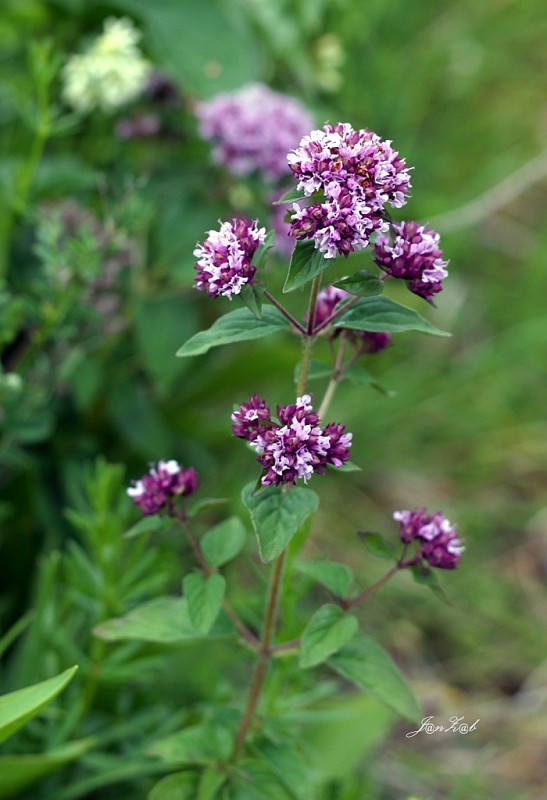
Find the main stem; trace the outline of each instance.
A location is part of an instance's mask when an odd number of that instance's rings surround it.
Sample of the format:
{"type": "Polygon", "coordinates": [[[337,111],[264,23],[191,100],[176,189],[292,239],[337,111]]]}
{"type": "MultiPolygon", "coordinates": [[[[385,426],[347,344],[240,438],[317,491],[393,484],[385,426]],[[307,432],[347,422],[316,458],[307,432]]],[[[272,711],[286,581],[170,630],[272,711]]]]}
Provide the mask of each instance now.
{"type": "Polygon", "coordinates": [[[258,653],[258,659],[253,676],[245,710],[236,737],[230,761],[235,762],[245,739],[256,709],[271,657],[271,652],[270,648],[274,630],[285,557],[284,550],[277,559],[274,564],[266,607],[261,641],[258,653]]]}

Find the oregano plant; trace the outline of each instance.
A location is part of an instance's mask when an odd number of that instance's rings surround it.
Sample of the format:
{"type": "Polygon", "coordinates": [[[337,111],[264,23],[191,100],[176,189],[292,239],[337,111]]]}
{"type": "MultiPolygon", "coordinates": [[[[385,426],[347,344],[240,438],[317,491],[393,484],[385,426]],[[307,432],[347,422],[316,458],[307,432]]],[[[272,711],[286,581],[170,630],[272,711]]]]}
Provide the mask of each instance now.
{"type": "Polygon", "coordinates": [[[222,638],[241,646],[243,668],[249,674],[244,698],[202,708],[180,731],[156,742],[151,753],[165,762],[166,775],[152,789],[149,800],[241,800],[315,797],[322,780],[320,757],[299,733],[299,719],[282,694],[314,689],[317,698],[349,683],[369,693],[408,721],[420,720],[420,710],[412,691],[387,651],[374,640],[372,630],[361,630],[356,611],[391,578],[405,570],[442,596],[435,571],[456,569],[464,549],[455,527],[440,513],[419,507],[394,511],[399,538],[398,544],[376,532],[358,531],[368,553],[387,562],[387,572],[373,584],[361,587],[349,565],[324,559],[312,561],[291,557],[291,544],[296,535],[309,528],[321,502],[315,488],[330,470],[358,470],[359,454],[352,451],[352,435],[331,409],[338,385],[347,378],[359,386],[380,386],[362,362],[391,345],[392,336],[408,331],[447,336],[415,311],[384,295],[386,285],[404,281],[410,291],[432,305],[447,274],[437,233],[413,221],[394,221],[390,212],[404,207],[410,191],[410,170],[391,144],[368,130],[355,130],[346,122],[311,131],[288,155],[288,165],[296,183],[277,203],[287,205],[294,248],[280,298],[267,288],[265,266],[274,239],[258,221],[238,217],[220,223],[195,250],[196,288],[216,301],[243,301],[180,346],[178,357],[200,356],[214,347],[272,336],[299,338],[302,356],[278,396],[263,398],[249,373],[249,398],[234,398],[234,410],[226,409],[226,432],[246,442],[251,454],[241,497],[249,519],[230,516],[208,529],[200,520],[217,500],[199,499],[199,477],[193,467],[184,467],[168,454],[128,488],[128,493],[145,518],[167,517],[179,526],[193,559],[182,579],[181,595],[160,597],[99,625],[94,632],[102,639],[194,644],[198,659],[200,643],[222,638]],[[249,523],[257,537],[252,562],[257,565],[264,592],[261,620],[236,603],[224,568],[246,550],[249,523]],[[314,583],[328,591],[328,602],[285,619],[284,595],[299,580],[314,583]],[[359,252],[373,256],[354,273],[329,283],[329,274],[337,260],[359,252]],[[308,293],[299,317],[286,308],[283,295],[298,289],[308,293]],[[329,379],[322,398],[312,398],[308,383],[317,378],[329,379]],[[318,348],[329,353],[328,361],[314,357],[318,348]]]}

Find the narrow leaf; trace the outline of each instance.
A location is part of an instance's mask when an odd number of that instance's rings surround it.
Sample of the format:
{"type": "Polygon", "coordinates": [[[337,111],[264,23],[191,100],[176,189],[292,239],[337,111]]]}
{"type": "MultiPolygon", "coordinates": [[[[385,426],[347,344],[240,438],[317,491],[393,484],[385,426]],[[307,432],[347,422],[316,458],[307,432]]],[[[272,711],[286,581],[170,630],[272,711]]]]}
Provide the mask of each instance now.
{"type": "Polygon", "coordinates": [[[367,690],[403,717],[413,722],[421,719],[421,711],[412,691],[405,679],[386,651],[370,637],[359,635],[354,640],[328,659],[328,665],[342,676],[362,689],[367,690]]]}
{"type": "Polygon", "coordinates": [[[397,551],[394,545],[383,537],[381,534],[373,532],[362,532],[360,531],[358,535],[365,545],[365,546],[370,554],[376,557],[385,559],[394,560],[397,555],[397,551]]]}
{"type": "Polygon", "coordinates": [[[413,310],[385,297],[368,297],[358,301],[336,321],[336,327],[365,331],[398,333],[412,331],[416,331],[438,336],[450,336],[450,334],[437,328],[413,310]]]}
{"type": "Polygon", "coordinates": [[[163,778],[152,787],[147,800],[195,800],[196,796],[196,780],[195,773],[186,771],[169,775],[163,778]]]}
{"type": "Polygon", "coordinates": [[[207,634],[220,613],[226,585],[225,579],[219,574],[214,574],[206,577],[201,573],[191,573],[183,578],[184,595],[187,601],[189,617],[194,628],[201,634],[207,634]]]}
{"type": "Polygon", "coordinates": [[[376,275],[367,270],[360,270],[347,277],[346,277],[335,283],[334,285],[352,294],[364,297],[378,295],[382,293],[384,286],[384,282],[379,279],[376,275]]]}
{"type": "Polygon", "coordinates": [[[124,533],[124,538],[134,538],[144,534],[162,532],[168,530],[172,527],[173,523],[171,519],[157,515],[150,515],[142,518],[124,533]]]}
{"type": "Polygon", "coordinates": [[[324,561],[310,562],[296,561],[292,564],[297,571],[311,578],[324,586],[336,595],[343,598],[349,591],[353,582],[353,576],[351,570],[346,565],[336,562],[325,560],[324,561]]]}
{"type": "Polygon", "coordinates": [[[264,291],[254,283],[244,285],[241,290],[239,296],[246,306],[257,319],[262,320],[262,303],[264,291]]]}
{"type": "Polygon", "coordinates": [[[345,614],[340,607],[330,604],[325,604],[312,617],[302,634],[300,664],[301,668],[308,668],[323,662],[338,650],[352,638],[358,627],[357,619],[353,616],[345,614]]]}
{"type": "Polygon", "coordinates": [[[212,528],[205,534],[201,541],[201,549],[208,566],[213,568],[221,566],[236,557],[242,549],[245,543],[246,537],[246,530],[241,520],[237,517],[231,517],[212,528]]]}
{"type": "Polygon", "coordinates": [[[228,498],[203,498],[190,506],[187,513],[190,518],[193,518],[202,512],[221,505],[224,505],[230,502],[228,498]]]}
{"type": "Polygon", "coordinates": [[[74,666],[55,677],[10,693],[0,697],[0,742],[4,741],[14,733],[28,721],[38,714],[41,710],[57,697],[73,677],[79,666],[74,666]]]}
{"type": "Polygon", "coordinates": [[[325,270],[326,268],[334,263],[334,259],[326,259],[320,251],[316,249],[314,241],[298,241],[293,252],[292,258],[286,280],[283,289],[283,293],[287,293],[296,289],[304,285],[325,270]]]}
{"type": "Polygon", "coordinates": [[[319,499],[314,491],[298,487],[287,490],[283,487],[270,487],[260,494],[254,495],[254,484],[249,484],[244,489],[242,493],[243,502],[249,510],[258,541],[259,551],[261,560],[266,563],[272,561],[281,553],[309,516],[318,509],[319,499]]]}
{"type": "Polygon", "coordinates": [[[262,317],[259,321],[247,308],[237,309],[222,316],[207,330],[199,332],[190,338],[175,354],[179,357],[185,357],[198,355],[208,352],[211,348],[235,342],[258,339],[283,330],[287,327],[286,320],[276,308],[270,305],[263,305],[262,310],[262,317]]]}
{"type": "Polygon", "coordinates": [[[217,797],[222,786],[226,783],[227,777],[226,772],[222,772],[214,768],[206,768],[202,773],[199,783],[196,800],[212,800],[217,797]]]}

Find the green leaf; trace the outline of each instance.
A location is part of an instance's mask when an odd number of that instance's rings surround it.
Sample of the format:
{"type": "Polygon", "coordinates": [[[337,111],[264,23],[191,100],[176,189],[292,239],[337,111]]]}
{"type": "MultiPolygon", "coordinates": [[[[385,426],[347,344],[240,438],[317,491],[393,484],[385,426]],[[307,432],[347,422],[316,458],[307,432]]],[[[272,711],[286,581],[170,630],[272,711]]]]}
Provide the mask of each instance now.
{"type": "Polygon", "coordinates": [[[286,787],[274,768],[262,758],[258,759],[245,758],[238,763],[239,768],[232,778],[230,787],[233,791],[226,800],[296,800],[297,795],[286,787]]]}
{"type": "Polygon", "coordinates": [[[148,800],[195,800],[196,796],[196,780],[195,773],[186,771],[169,775],[161,780],[153,786],[148,796],[148,800]]]}
{"type": "Polygon", "coordinates": [[[275,231],[269,230],[266,234],[264,243],[260,245],[253,257],[252,262],[258,269],[262,269],[266,264],[268,258],[269,252],[275,244],[275,231]]]}
{"type": "MultiPolygon", "coordinates": [[[[186,599],[170,597],[160,597],[143,604],[137,607],[124,616],[108,620],[95,627],[94,634],[103,639],[111,641],[130,640],[164,643],[188,642],[199,640],[203,638],[196,630],[190,618],[186,599]]],[[[222,617],[208,635],[217,637],[230,635],[231,630],[229,625],[223,624],[222,617]]]]}
{"type": "Polygon", "coordinates": [[[450,334],[437,328],[421,316],[417,312],[386,297],[368,297],[358,301],[336,321],[336,327],[363,331],[401,333],[402,332],[415,331],[438,336],[450,336],[450,334]]]}
{"type": "Polygon", "coordinates": [[[276,201],[274,201],[273,205],[278,205],[289,204],[293,202],[297,202],[301,200],[307,199],[308,197],[303,191],[293,187],[285,193],[276,201]]]}
{"type": "Polygon", "coordinates": [[[452,604],[438,581],[437,577],[433,570],[422,564],[416,564],[411,568],[412,576],[416,583],[427,586],[441,601],[448,605],[452,605],[452,604]]]}
{"type": "Polygon", "coordinates": [[[364,297],[378,295],[382,293],[384,286],[384,282],[379,279],[375,274],[367,270],[360,270],[347,277],[346,277],[335,283],[334,286],[338,287],[352,294],[364,297]]]}
{"type": "Polygon", "coordinates": [[[378,382],[374,376],[366,369],[359,364],[354,364],[346,371],[345,375],[355,387],[363,387],[369,385],[382,394],[387,397],[392,397],[396,395],[396,392],[388,389],[378,382]]]}
{"type": "Polygon", "coordinates": [[[232,517],[211,528],[203,537],[200,544],[203,555],[209,567],[219,567],[228,562],[237,556],[244,546],[246,538],[246,530],[242,522],[239,517],[232,517]]]}
{"type": "Polygon", "coordinates": [[[262,302],[264,291],[259,288],[255,282],[251,283],[252,284],[246,283],[241,289],[239,296],[246,306],[257,319],[262,319],[262,302]]]}
{"type": "Polygon", "coordinates": [[[259,320],[245,308],[241,308],[223,315],[207,330],[199,332],[189,339],[175,354],[179,357],[185,357],[198,355],[208,352],[211,348],[235,342],[258,339],[280,331],[286,329],[287,325],[286,321],[280,312],[274,307],[270,305],[263,305],[262,310],[262,319],[259,320]]]}
{"type": "Polygon", "coordinates": [[[358,465],[351,461],[346,461],[343,465],[339,467],[335,467],[334,465],[328,465],[331,470],[337,472],[348,473],[353,472],[362,471],[362,468],[358,466],[358,465]]]}
{"type": "Polygon", "coordinates": [[[422,717],[421,711],[412,691],[405,679],[386,651],[370,637],[360,635],[328,659],[328,665],[342,676],[362,689],[367,690],[403,717],[411,721],[419,721],[422,717]]]}
{"type": "Polygon", "coordinates": [[[319,499],[316,493],[312,490],[296,487],[288,490],[283,487],[270,487],[257,496],[253,494],[256,485],[251,483],[244,488],[242,494],[243,502],[249,510],[258,541],[259,551],[261,560],[266,563],[277,558],[310,515],[318,509],[319,499]]]}
{"type": "Polygon", "coordinates": [[[0,697],[0,742],[4,741],[14,733],[28,721],[38,714],[41,710],[57,697],[73,677],[79,666],[74,666],[56,676],[41,682],[10,693],[0,697]]]}
{"type": "Polygon", "coordinates": [[[393,543],[385,539],[381,534],[373,532],[360,532],[358,534],[370,554],[378,558],[393,560],[397,557],[397,551],[393,543]]]}
{"type": "Polygon", "coordinates": [[[168,530],[172,527],[173,523],[171,519],[157,515],[150,515],[142,518],[123,534],[125,538],[134,538],[143,534],[163,532],[168,530]]]}
{"type": "Polygon", "coordinates": [[[218,793],[227,780],[226,772],[222,772],[214,768],[206,768],[202,773],[200,778],[196,800],[214,800],[215,797],[218,797],[218,793]]]}
{"type": "Polygon", "coordinates": [[[353,582],[353,576],[351,570],[345,565],[340,563],[324,560],[325,561],[310,562],[296,561],[292,564],[297,571],[311,578],[324,586],[336,595],[340,597],[344,597],[350,589],[353,582]]]}
{"type": "Polygon", "coordinates": [[[188,517],[192,518],[204,511],[221,505],[225,505],[231,501],[227,498],[204,498],[192,504],[187,511],[188,517]]]}
{"type": "Polygon", "coordinates": [[[329,266],[334,265],[334,259],[326,259],[320,251],[316,249],[314,241],[298,241],[294,249],[288,273],[283,289],[283,293],[288,293],[304,285],[322,272],[329,266]]]}
{"type": "Polygon", "coordinates": [[[170,764],[201,764],[206,765],[226,759],[230,756],[233,743],[233,734],[230,729],[214,720],[209,720],[198,724],[190,726],[155,742],[150,750],[151,755],[157,756],[170,764]]]}
{"type": "Polygon", "coordinates": [[[11,755],[0,756],[0,800],[12,797],[26,788],[62,766],[81,757],[93,744],[92,739],[88,739],[70,743],[42,754],[20,755],[11,755]]]}
{"type": "Polygon", "coordinates": [[[300,666],[305,669],[321,663],[338,650],[352,638],[359,626],[356,617],[346,614],[338,606],[327,604],[320,608],[312,617],[302,634],[301,645],[300,666]]]}
{"type": "Polygon", "coordinates": [[[184,595],[187,601],[189,617],[195,629],[200,633],[204,635],[208,633],[220,612],[226,584],[225,579],[218,573],[206,577],[201,573],[191,573],[183,578],[184,595]]]}

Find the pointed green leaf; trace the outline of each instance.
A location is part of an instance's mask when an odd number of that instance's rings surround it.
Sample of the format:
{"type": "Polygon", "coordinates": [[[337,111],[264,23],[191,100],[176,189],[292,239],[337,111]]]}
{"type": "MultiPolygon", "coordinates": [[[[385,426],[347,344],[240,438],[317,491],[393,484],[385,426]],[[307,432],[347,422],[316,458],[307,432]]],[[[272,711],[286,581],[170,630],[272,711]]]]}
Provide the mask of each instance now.
{"type": "Polygon", "coordinates": [[[378,558],[394,560],[397,555],[397,551],[394,545],[389,541],[384,538],[381,534],[373,532],[359,532],[359,536],[370,554],[378,558]]]}
{"type": "Polygon", "coordinates": [[[280,331],[286,329],[287,325],[286,321],[280,312],[274,307],[270,305],[263,305],[262,310],[262,317],[259,321],[247,308],[241,308],[223,315],[207,330],[199,332],[189,339],[175,354],[179,357],[185,357],[199,355],[207,352],[211,348],[235,342],[258,339],[280,331]]]}
{"type": "Polygon", "coordinates": [[[242,522],[239,517],[231,517],[212,528],[205,534],[201,541],[201,549],[204,557],[209,567],[218,567],[228,562],[237,556],[244,546],[246,538],[246,530],[242,522]]]}
{"type": "Polygon", "coordinates": [[[361,387],[369,385],[377,391],[387,397],[393,397],[397,393],[388,389],[378,382],[374,376],[366,369],[359,364],[355,363],[347,371],[345,375],[354,386],[361,387]]]}
{"type": "Polygon", "coordinates": [[[220,613],[226,585],[225,579],[218,573],[206,577],[201,573],[191,573],[183,578],[184,595],[187,602],[189,616],[193,626],[200,634],[207,634],[220,613]]]}
{"type": "Polygon", "coordinates": [[[359,626],[356,617],[344,613],[340,607],[330,604],[325,604],[311,618],[301,637],[300,664],[301,668],[308,668],[320,664],[337,651],[352,638],[359,626]]]}
{"type": "Polygon", "coordinates": [[[448,605],[452,605],[452,604],[438,581],[437,577],[433,570],[426,567],[422,564],[415,564],[411,569],[412,575],[416,583],[427,586],[441,601],[448,605]]]}
{"type": "MultiPolygon", "coordinates": [[[[161,643],[190,642],[204,638],[195,628],[190,618],[186,599],[171,597],[160,597],[139,606],[122,617],[114,618],[100,624],[94,630],[94,634],[99,637],[110,641],[131,640],[161,643]]],[[[221,617],[208,636],[220,637],[230,635],[232,631],[230,625],[221,617]]]]}
{"type": "Polygon", "coordinates": [[[340,597],[344,597],[350,589],[353,582],[353,576],[351,570],[346,565],[332,561],[324,560],[325,561],[310,562],[296,561],[292,564],[296,570],[318,582],[324,586],[336,595],[340,597]]]}
{"type": "Polygon", "coordinates": [[[320,251],[316,249],[314,241],[297,241],[292,257],[288,273],[283,289],[283,293],[288,293],[304,285],[322,272],[329,266],[334,265],[334,259],[326,259],[320,251]]]}
{"type": "Polygon", "coordinates": [[[219,724],[218,721],[209,720],[185,728],[154,743],[150,750],[151,755],[157,756],[171,764],[177,763],[194,765],[199,764],[205,765],[227,759],[231,752],[233,741],[233,732],[225,725],[219,724]]]}
{"type": "Polygon", "coordinates": [[[332,471],[346,473],[353,472],[362,471],[362,468],[358,466],[358,465],[351,461],[346,461],[343,465],[339,467],[335,467],[334,465],[328,465],[329,469],[332,469],[332,471]]]}
{"type": "Polygon", "coordinates": [[[262,320],[262,303],[264,292],[254,283],[244,285],[241,289],[239,296],[246,306],[257,319],[262,320]]]}
{"type": "Polygon", "coordinates": [[[253,495],[255,484],[249,484],[244,489],[242,493],[243,502],[249,510],[258,541],[259,551],[261,560],[266,563],[272,561],[281,553],[309,516],[318,509],[319,499],[314,491],[298,487],[287,489],[283,487],[271,487],[257,495],[253,495]]]}
{"type": "Polygon", "coordinates": [[[413,310],[385,297],[368,297],[358,301],[336,321],[336,327],[363,331],[401,333],[402,332],[415,331],[438,336],[450,336],[450,334],[437,328],[413,310]]]}
{"type": "Polygon", "coordinates": [[[123,534],[125,538],[134,538],[144,534],[162,532],[169,530],[173,525],[173,521],[169,518],[156,515],[150,515],[142,518],[134,525],[123,534]]]}
{"type": "Polygon", "coordinates": [[[81,757],[93,744],[92,739],[88,739],[70,743],[42,754],[16,755],[11,755],[0,756],[0,799],[9,798],[58,769],[62,766],[81,757]]]}
{"type": "Polygon", "coordinates": [[[412,721],[418,721],[422,718],[421,711],[412,691],[405,679],[386,651],[370,637],[358,635],[354,640],[328,659],[328,665],[342,676],[362,689],[368,690],[388,706],[405,718],[412,721]]]}
{"type": "Polygon", "coordinates": [[[0,697],[0,742],[5,740],[36,715],[53,700],[57,697],[73,677],[79,666],[74,666],[62,673],[39,683],[10,693],[0,697]]]}
{"type": "Polygon", "coordinates": [[[195,800],[196,796],[196,778],[195,773],[186,771],[168,775],[153,786],[148,796],[148,800],[195,800]]]}
{"type": "Polygon", "coordinates": [[[378,295],[382,293],[384,286],[384,282],[379,279],[375,274],[367,270],[359,270],[351,275],[342,279],[334,284],[336,286],[352,294],[364,297],[378,295]]]}
{"type": "Polygon", "coordinates": [[[289,204],[293,202],[297,202],[301,200],[307,199],[307,195],[303,191],[293,187],[280,197],[278,200],[274,201],[273,205],[278,205],[289,204]]]}

